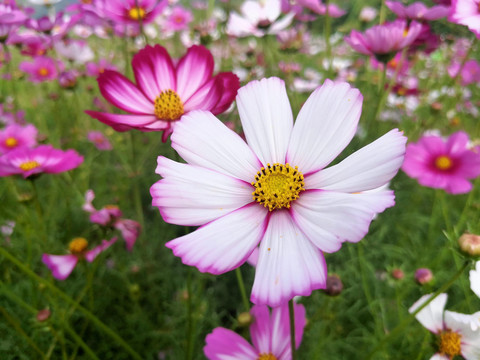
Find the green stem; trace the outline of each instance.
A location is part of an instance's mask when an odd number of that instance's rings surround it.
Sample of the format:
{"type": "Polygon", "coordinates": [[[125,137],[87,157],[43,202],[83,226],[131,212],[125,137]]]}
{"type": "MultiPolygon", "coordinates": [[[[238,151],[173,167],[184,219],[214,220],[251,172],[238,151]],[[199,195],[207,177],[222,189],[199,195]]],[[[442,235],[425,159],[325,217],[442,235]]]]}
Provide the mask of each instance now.
{"type": "Polygon", "coordinates": [[[379,24],[381,25],[385,22],[386,16],[386,7],[385,0],[381,0],[381,5],[379,13],[379,24]]]}
{"type": "Polygon", "coordinates": [[[114,331],[105,324],[86,308],[80,305],[68,295],[54,285],[36,274],[15,257],[8,252],[4,248],[0,247],[0,254],[14,264],[24,273],[29,277],[35,280],[47,288],[53,293],[71,305],[75,305],[79,311],[100,329],[109,336],[120,346],[131,355],[132,359],[142,360],[142,357],[114,331]]]}
{"type": "Polygon", "coordinates": [[[289,308],[289,312],[290,332],[290,337],[292,360],[296,360],[296,351],[295,330],[295,322],[294,307],[294,303],[293,299],[290,299],[288,304],[289,308]]]}
{"type": "Polygon", "coordinates": [[[186,333],[187,339],[186,360],[190,360],[193,359],[193,318],[192,295],[192,270],[189,267],[187,277],[187,335],[186,333]]]}
{"type": "MultiPolygon", "coordinates": [[[[130,141],[132,162],[131,169],[132,167],[132,174],[134,197],[135,207],[138,221],[139,221],[142,230],[145,231],[145,224],[142,204],[139,184],[140,178],[138,172],[136,154],[135,150],[135,146],[134,135],[132,131],[129,132],[130,137],[130,141]]],[[[140,238],[142,237],[140,234],[140,238]]]]}
{"type": "Polygon", "coordinates": [[[415,316],[440,294],[443,293],[450,288],[450,287],[462,274],[466,268],[470,265],[470,261],[466,261],[463,265],[445,284],[432,294],[428,300],[423,303],[420,307],[413,312],[407,317],[396,327],[386,336],[377,345],[365,358],[366,360],[371,359],[375,353],[386,345],[391,339],[396,337],[399,334],[403,332],[406,327],[415,317],[415,316]]]}
{"type": "Polygon", "coordinates": [[[90,358],[95,360],[99,360],[99,359],[92,350],[82,339],[68,324],[64,324],[65,328],[66,331],[85,352],[90,358]]]}
{"type": "Polygon", "coordinates": [[[332,54],[330,38],[331,34],[331,18],[329,12],[329,0],[325,0],[325,5],[326,9],[324,27],[324,32],[326,47],[327,69],[327,71],[328,77],[333,76],[332,71],[332,54]]]}
{"type": "Polygon", "coordinates": [[[235,269],[235,271],[236,275],[243,303],[246,312],[250,312],[250,305],[246,292],[243,277],[241,272],[240,267],[239,267],[235,269]]]}

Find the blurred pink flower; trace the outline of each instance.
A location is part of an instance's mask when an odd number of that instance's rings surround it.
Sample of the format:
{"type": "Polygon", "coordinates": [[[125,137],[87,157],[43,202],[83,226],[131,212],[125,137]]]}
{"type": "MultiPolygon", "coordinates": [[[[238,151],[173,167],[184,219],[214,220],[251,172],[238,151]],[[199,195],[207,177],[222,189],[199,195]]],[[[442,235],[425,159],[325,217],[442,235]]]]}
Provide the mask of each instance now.
{"type": "Polygon", "coordinates": [[[343,16],[346,12],[333,3],[329,3],[328,5],[322,4],[322,0],[297,0],[296,3],[307,8],[318,14],[323,15],[327,15],[327,10],[330,17],[337,18],[343,16]]]}
{"type": "Polygon", "coordinates": [[[398,1],[386,1],[386,6],[400,18],[405,19],[409,19],[419,21],[428,21],[435,20],[439,19],[448,15],[450,11],[450,6],[438,5],[429,8],[421,2],[415,2],[407,6],[398,1]]]}
{"type": "Polygon", "coordinates": [[[66,89],[70,89],[74,88],[77,84],[77,80],[80,75],[78,71],[74,69],[70,69],[70,70],[63,71],[59,74],[58,78],[58,82],[61,87],[66,89]]]}
{"type": "Polygon", "coordinates": [[[470,150],[468,146],[469,136],[464,132],[458,132],[453,134],[445,141],[441,137],[433,135],[424,136],[416,143],[412,143],[408,144],[402,169],[407,175],[418,180],[421,185],[429,187],[443,189],[447,192],[453,194],[460,194],[469,192],[472,188],[472,184],[467,180],[475,178],[480,175],[480,154],[477,149],[470,150]]]}
{"type": "Polygon", "coordinates": [[[0,24],[7,25],[20,25],[24,23],[28,18],[27,14],[22,10],[17,8],[14,2],[10,3],[0,3],[0,24]]]}
{"type": "Polygon", "coordinates": [[[86,66],[86,75],[89,76],[93,77],[97,77],[101,74],[106,70],[108,70],[117,71],[117,70],[116,66],[104,59],[99,59],[98,63],[92,62],[87,62],[85,66],[86,66]]]}
{"type": "Polygon", "coordinates": [[[146,24],[151,23],[165,8],[168,2],[167,0],[127,0],[117,1],[105,0],[103,3],[103,14],[120,25],[125,24],[123,23],[146,24]]]}
{"type": "Polygon", "coordinates": [[[463,65],[459,62],[454,60],[447,70],[449,75],[453,78],[457,76],[460,71],[461,83],[463,86],[468,85],[474,83],[480,83],[480,63],[472,59],[467,61],[463,65]]]}
{"type": "MultiPolygon", "coordinates": [[[[242,336],[228,329],[221,327],[215,328],[212,333],[208,334],[205,340],[206,344],[203,350],[206,357],[210,360],[233,359],[251,360],[266,359],[291,359],[290,329],[288,304],[286,303],[279,307],[273,308],[271,314],[267,306],[263,305],[256,305],[251,308],[250,313],[254,318],[250,328],[251,341],[253,345],[249,344],[242,336]]],[[[295,335],[295,344],[297,349],[302,341],[303,333],[306,322],[305,309],[303,305],[294,303],[295,335]]]]}
{"type": "Polygon", "coordinates": [[[48,57],[38,56],[33,58],[33,62],[21,62],[19,65],[19,69],[24,72],[29,74],[29,81],[36,83],[46,81],[51,81],[57,79],[59,71],[63,70],[63,63],[60,62],[48,57]]]}
{"type": "Polygon", "coordinates": [[[3,129],[0,130],[0,155],[14,150],[21,147],[27,147],[31,148],[37,146],[37,137],[38,131],[34,125],[30,124],[23,126],[19,125],[15,123],[11,123],[13,124],[8,125],[3,129]]]}
{"type": "Polygon", "coordinates": [[[182,116],[196,109],[207,110],[215,114],[221,113],[228,109],[235,97],[239,86],[239,78],[231,72],[223,72],[213,76],[214,61],[211,53],[204,46],[191,46],[182,58],[174,62],[166,50],[160,44],[153,47],[148,46],[138,52],[132,60],[133,71],[137,84],[133,83],[123,75],[115,71],[105,70],[98,78],[98,82],[101,93],[110,103],[131,114],[117,114],[92,111],[85,112],[91,116],[119,131],[125,131],[133,129],[144,131],[164,131],[163,140],[167,139],[182,116]]]}
{"type": "Polygon", "coordinates": [[[415,279],[419,284],[423,285],[429,283],[433,280],[433,274],[431,270],[427,268],[420,268],[416,270],[415,275],[415,279]]]}
{"type": "Polygon", "coordinates": [[[476,36],[476,37],[480,39],[480,0],[452,0],[451,11],[448,20],[455,23],[467,26],[476,36]]]}
{"type": "Polygon", "coordinates": [[[34,175],[44,173],[58,173],[71,170],[79,166],[83,161],[83,157],[73,150],[62,151],[54,148],[50,145],[41,145],[35,148],[21,147],[7,153],[0,157],[0,177],[15,175],[21,175],[25,178],[34,175]]]}
{"type": "Polygon", "coordinates": [[[87,139],[94,144],[97,149],[103,151],[111,150],[112,146],[109,140],[108,139],[102,132],[98,131],[89,131],[87,135],[87,139]]]}
{"type": "Polygon", "coordinates": [[[172,10],[169,16],[168,16],[166,25],[168,30],[179,31],[188,29],[188,26],[193,19],[192,13],[181,6],[175,6],[172,10]]]}
{"type": "Polygon", "coordinates": [[[66,255],[60,255],[42,254],[42,261],[50,270],[53,276],[58,280],[65,280],[72,272],[79,260],[85,259],[89,262],[93,262],[96,257],[117,241],[116,236],[110,240],[102,240],[101,244],[91,250],[87,250],[88,244],[87,240],[83,238],[75,238],[70,242],[69,247],[70,254],[66,255]]]}

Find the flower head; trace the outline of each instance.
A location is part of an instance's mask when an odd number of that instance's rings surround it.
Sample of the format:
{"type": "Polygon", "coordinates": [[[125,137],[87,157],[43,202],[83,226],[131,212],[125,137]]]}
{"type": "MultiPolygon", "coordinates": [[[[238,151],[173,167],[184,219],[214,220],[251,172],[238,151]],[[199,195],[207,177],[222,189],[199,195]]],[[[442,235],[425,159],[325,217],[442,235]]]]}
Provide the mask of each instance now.
{"type": "Polygon", "coordinates": [[[165,0],[119,0],[115,1],[104,1],[103,8],[104,15],[117,23],[124,24],[138,24],[140,23],[147,24],[153,21],[165,8],[168,2],[165,0]]]}
{"type": "Polygon", "coordinates": [[[407,6],[398,1],[386,1],[386,6],[400,18],[405,19],[409,19],[419,21],[428,21],[435,20],[439,19],[448,15],[450,11],[450,7],[442,5],[437,5],[430,8],[426,7],[422,2],[415,2],[407,6]]]}
{"type": "Polygon", "coordinates": [[[172,10],[167,19],[166,27],[170,30],[175,31],[185,30],[188,29],[188,24],[192,21],[193,17],[192,13],[186,9],[181,6],[175,6],[172,10]]]}
{"type": "Polygon", "coordinates": [[[451,11],[448,20],[455,23],[467,26],[476,36],[476,37],[480,39],[480,0],[452,0],[451,11]]]}
{"type": "Polygon", "coordinates": [[[108,139],[102,132],[98,131],[89,131],[87,135],[87,139],[94,144],[97,149],[103,151],[111,150],[112,146],[109,140],[108,139]]]}
{"type": "Polygon", "coordinates": [[[23,146],[31,148],[37,145],[37,139],[36,139],[38,131],[34,125],[30,124],[23,126],[13,123],[11,124],[6,126],[4,129],[0,130],[0,155],[14,150],[23,146]]]}
{"type": "Polygon", "coordinates": [[[362,107],[362,97],[358,89],[353,89],[346,83],[335,83],[328,80],[311,95],[302,108],[294,124],[284,82],[276,77],[251,82],[239,90],[237,104],[247,143],[208,112],[197,111],[185,116],[172,135],[172,146],[188,164],[177,163],[160,155],[156,172],[164,178],[151,187],[153,205],[158,207],[165,221],[184,226],[201,226],[195,231],[165,244],[186,264],[196,266],[200,271],[219,274],[229,271],[243,264],[260,243],[259,256],[251,298],[254,303],[277,306],[297,295],[309,295],[313,289],[325,288],[327,274],[323,251],[336,252],[344,241],[357,242],[366,234],[373,216],[394,204],[393,192],[389,190],[371,191],[385,184],[395,175],[403,160],[406,139],[396,129],[332,167],[324,169],[347,145],[355,134],[362,107]]]}
{"type": "MultiPolygon", "coordinates": [[[[253,322],[250,326],[250,332],[253,345],[248,343],[245,339],[236,333],[228,329],[221,327],[215,328],[212,333],[208,334],[206,338],[206,345],[204,348],[204,353],[208,360],[234,359],[255,360],[266,360],[287,359],[291,359],[289,316],[288,303],[273,309],[271,315],[267,306],[261,305],[257,305],[253,306],[250,312],[253,317],[253,322]]],[[[305,309],[302,305],[294,303],[295,333],[296,347],[298,348],[301,342],[306,321],[305,314],[305,309]]]]}
{"type": "Polygon", "coordinates": [[[39,82],[55,80],[58,76],[58,69],[63,69],[63,65],[62,63],[48,57],[38,56],[33,59],[33,62],[28,62],[24,61],[19,64],[19,69],[24,72],[29,74],[29,80],[35,83],[39,82]]]}
{"type": "Polygon", "coordinates": [[[239,78],[231,72],[223,72],[212,77],[214,62],[212,54],[203,46],[193,46],[189,48],[184,56],[175,63],[165,49],[157,44],[155,47],[148,46],[137,53],[133,58],[132,65],[137,85],[116,71],[105,70],[98,78],[98,82],[102,95],[114,105],[130,114],[124,115],[105,113],[93,111],[86,111],[86,113],[119,131],[134,129],[145,131],[164,131],[164,140],[171,133],[182,116],[195,109],[208,110],[214,114],[218,114],[226,110],[233,101],[239,87],[239,78]]]}
{"type": "Polygon", "coordinates": [[[402,169],[407,175],[418,180],[421,185],[436,188],[443,189],[447,192],[453,194],[459,194],[468,192],[473,188],[468,179],[473,179],[480,175],[480,153],[469,149],[468,144],[469,139],[467,134],[463,132],[453,133],[445,142],[441,137],[432,135],[424,136],[416,143],[409,144],[406,151],[405,160],[402,169]]]}

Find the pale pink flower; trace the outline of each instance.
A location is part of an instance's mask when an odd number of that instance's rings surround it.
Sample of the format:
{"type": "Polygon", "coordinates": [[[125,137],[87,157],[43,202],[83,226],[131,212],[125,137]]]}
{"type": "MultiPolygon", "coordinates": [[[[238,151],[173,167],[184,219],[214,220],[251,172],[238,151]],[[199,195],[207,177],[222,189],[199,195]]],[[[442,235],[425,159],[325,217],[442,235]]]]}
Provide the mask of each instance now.
{"type": "Polygon", "coordinates": [[[89,131],[87,135],[87,139],[94,144],[97,149],[103,151],[111,150],[112,146],[109,140],[108,139],[102,132],[98,131],[89,131]]]}
{"type": "Polygon", "coordinates": [[[58,69],[63,69],[63,64],[51,58],[42,56],[38,56],[33,59],[33,62],[28,62],[24,61],[19,64],[19,69],[24,72],[29,74],[29,81],[36,83],[46,81],[50,81],[55,80],[58,76],[58,69]]]}
{"type": "Polygon", "coordinates": [[[11,123],[11,124],[0,130],[0,155],[14,150],[21,147],[35,147],[37,144],[37,137],[38,131],[34,125],[30,124],[23,126],[19,125],[15,123],[11,123]]]}
{"type": "Polygon", "coordinates": [[[140,24],[138,23],[146,24],[151,23],[165,8],[168,2],[165,0],[114,0],[116,1],[106,0],[100,3],[102,3],[101,9],[104,15],[112,20],[122,26],[125,24],[140,24]]]}
{"type": "MultiPolygon", "coordinates": [[[[416,315],[416,319],[426,328],[438,336],[438,351],[429,360],[450,360],[457,356],[462,356],[467,360],[478,360],[480,357],[480,312],[469,315],[444,310],[447,300],[447,294],[441,293],[420,311],[416,315]]],[[[415,302],[409,310],[410,314],[414,312],[430,298],[432,294],[422,296],[417,302],[415,302]]]]}
{"type": "Polygon", "coordinates": [[[476,36],[476,37],[480,39],[480,0],[452,0],[451,12],[448,18],[451,22],[467,26],[476,36]]]}
{"type": "Polygon", "coordinates": [[[168,16],[166,25],[168,30],[179,31],[188,29],[188,26],[193,19],[193,16],[191,12],[181,6],[175,6],[171,11],[170,15],[168,16]]]}
{"type": "Polygon", "coordinates": [[[468,135],[464,132],[458,132],[453,134],[445,141],[441,137],[433,135],[422,136],[420,140],[416,143],[410,143],[407,147],[405,156],[405,160],[402,166],[402,170],[409,176],[418,180],[421,185],[429,187],[443,189],[447,192],[453,194],[460,194],[468,192],[472,189],[472,184],[467,180],[475,178],[480,175],[480,153],[475,150],[470,150],[468,144],[469,140],[468,135]]]}
{"type": "Polygon", "coordinates": [[[54,46],[56,51],[62,56],[67,59],[77,64],[83,64],[92,60],[93,60],[94,56],[93,50],[90,47],[86,41],[80,40],[69,39],[69,40],[55,42],[54,46]]]}
{"type": "Polygon", "coordinates": [[[337,18],[343,16],[346,12],[337,6],[336,4],[330,3],[327,5],[323,4],[321,0],[297,0],[298,4],[307,8],[318,14],[323,15],[327,15],[327,10],[330,17],[337,18]]]}
{"type": "Polygon", "coordinates": [[[377,17],[378,13],[378,10],[374,8],[369,6],[364,6],[366,7],[363,7],[359,15],[359,19],[364,22],[369,22],[373,20],[377,17]]]}
{"type": "MultiPolygon", "coordinates": [[[[215,328],[212,333],[208,334],[206,338],[206,344],[203,350],[206,357],[210,360],[235,359],[249,360],[270,359],[288,360],[292,357],[291,352],[289,314],[288,304],[287,303],[279,307],[274,308],[270,314],[268,307],[264,305],[257,305],[253,306],[250,312],[254,319],[250,327],[250,331],[252,344],[248,343],[243,337],[231,330],[221,327],[215,328]]],[[[306,323],[305,310],[303,305],[294,303],[295,335],[295,344],[298,349],[303,336],[303,331],[306,323]]]]}
{"type": "Polygon", "coordinates": [[[449,66],[447,70],[449,75],[453,78],[457,76],[460,71],[461,84],[464,86],[474,83],[480,83],[480,63],[473,59],[470,60],[466,61],[463,65],[459,62],[455,61],[449,66]]]}
{"type": "Polygon", "coordinates": [[[386,1],[387,7],[400,18],[413,20],[420,21],[427,21],[436,20],[444,17],[448,15],[450,11],[450,6],[438,5],[429,8],[421,2],[415,2],[407,6],[398,1],[386,1]]]}
{"type": "Polygon", "coordinates": [[[313,289],[325,288],[327,273],[323,252],[336,252],[344,241],[358,242],[365,236],[373,216],[394,205],[394,196],[391,190],[372,191],[387,183],[397,172],[403,160],[406,140],[398,130],[393,130],[371,144],[351,155],[337,165],[324,169],[347,145],[355,134],[362,108],[362,97],[359,91],[350,87],[347,83],[335,83],[328,80],[309,97],[300,112],[294,125],[284,82],[276,77],[251,82],[239,90],[237,104],[247,143],[209,112],[197,111],[185,116],[172,136],[172,146],[188,164],[177,163],[160,155],[156,172],[164,178],[151,187],[153,202],[166,222],[187,226],[201,226],[196,231],[168,242],[166,246],[187,265],[195,266],[202,272],[221,274],[234,269],[244,263],[260,243],[259,256],[251,298],[253,303],[277,306],[297,295],[309,295],[313,289]],[[343,223],[347,216],[349,220],[348,227],[343,223]]]}

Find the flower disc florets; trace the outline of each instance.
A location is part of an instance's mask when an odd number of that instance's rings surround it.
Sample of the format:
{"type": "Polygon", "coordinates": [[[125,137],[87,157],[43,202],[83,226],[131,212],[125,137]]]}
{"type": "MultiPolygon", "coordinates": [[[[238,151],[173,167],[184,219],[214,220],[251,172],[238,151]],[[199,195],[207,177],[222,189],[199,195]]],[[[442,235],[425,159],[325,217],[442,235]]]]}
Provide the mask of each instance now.
{"type": "Polygon", "coordinates": [[[40,165],[37,161],[31,160],[33,161],[29,161],[21,163],[19,166],[23,171],[29,171],[34,169],[40,166],[40,165]]]}
{"type": "Polygon", "coordinates": [[[144,19],[146,15],[146,11],[143,8],[135,6],[136,7],[131,8],[128,13],[129,17],[133,20],[135,20],[137,21],[141,19],[144,19]]]}
{"type": "Polygon", "coordinates": [[[69,246],[69,250],[72,254],[76,255],[80,255],[84,253],[88,247],[88,243],[86,239],[81,237],[77,237],[79,238],[75,238],[70,242],[69,246]]]}
{"type": "Polygon", "coordinates": [[[299,198],[300,191],[305,191],[304,177],[302,173],[298,171],[298,167],[292,168],[288,163],[284,165],[277,163],[272,165],[268,164],[266,168],[262,167],[260,171],[256,174],[255,181],[251,184],[256,188],[252,194],[254,200],[266,207],[271,211],[275,209],[290,208],[290,202],[299,198]]]}
{"type": "Polygon", "coordinates": [[[155,98],[154,107],[154,113],[158,119],[174,121],[172,120],[178,120],[184,113],[184,109],[183,104],[179,96],[175,91],[171,90],[166,90],[161,93],[155,98]]]}
{"type": "Polygon", "coordinates": [[[451,358],[461,354],[461,335],[455,332],[448,330],[440,333],[439,344],[439,351],[441,354],[449,356],[451,358]]]}
{"type": "Polygon", "coordinates": [[[277,360],[277,359],[272,353],[268,353],[268,354],[263,353],[259,355],[258,360],[277,360]]]}

